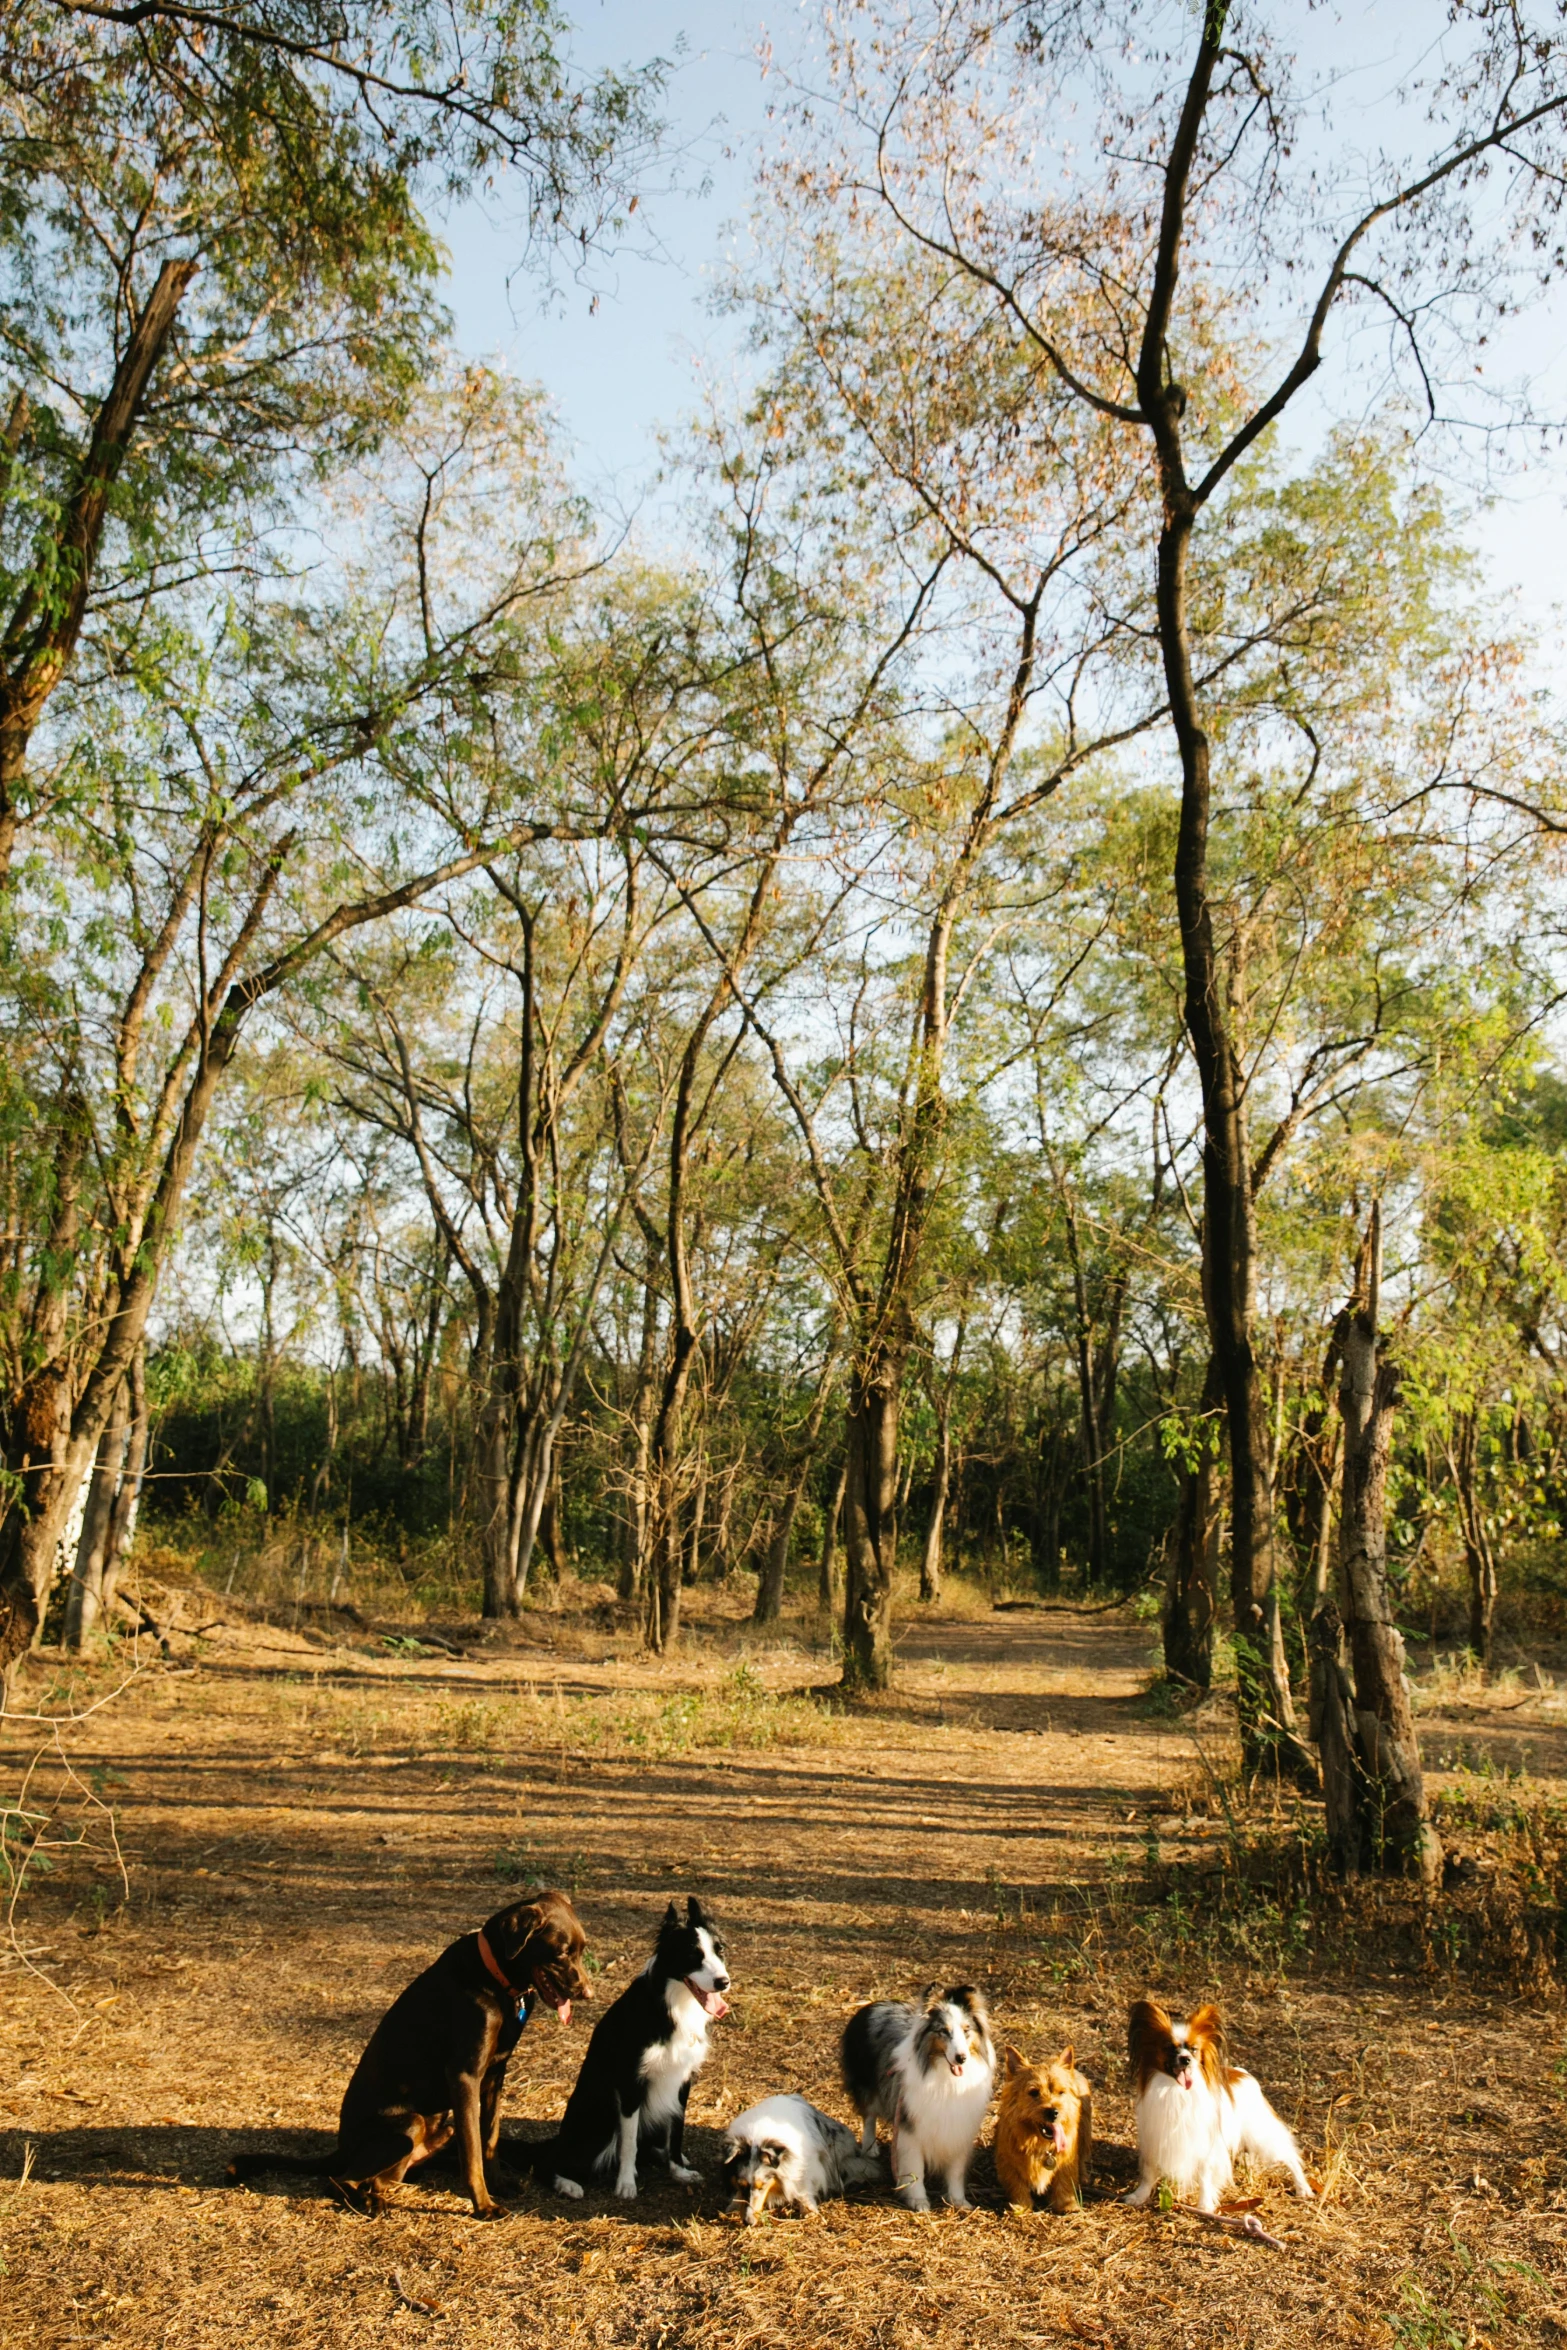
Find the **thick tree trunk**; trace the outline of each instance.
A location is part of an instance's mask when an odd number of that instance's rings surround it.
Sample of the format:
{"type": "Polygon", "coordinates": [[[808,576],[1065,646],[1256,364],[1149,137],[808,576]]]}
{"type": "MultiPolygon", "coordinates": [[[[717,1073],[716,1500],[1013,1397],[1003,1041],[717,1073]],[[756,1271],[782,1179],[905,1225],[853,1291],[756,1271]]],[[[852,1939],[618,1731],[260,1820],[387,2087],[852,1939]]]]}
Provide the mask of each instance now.
{"type": "Polygon", "coordinates": [[[63,1644],[69,1652],[82,1653],[100,1618],[105,1570],[111,1544],[115,1506],[125,1471],[130,1412],[127,1384],[119,1390],[103,1434],[89,1484],[82,1528],[66,1595],[63,1644]]]}
{"type": "Polygon", "coordinates": [[[881,1690],[892,1685],[892,1605],[897,1546],[896,1507],[903,1354],[885,1343],[851,1369],[846,1429],[847,1477],[844,1508],[845,1584],[843,1683],[850,1690],[881,1690]]]}
{"type": "Polygon", "coordinates": [[[1217,1464],[1208,1440],[1211,1416],[1219,1409],[1220,1393],[1216,1365],[1210,1360],[1200,1403],[1200,1450],[1196,1463],[1182,1470],[1180,1502],[1174,1531],[1163,1630],[1165,1669],[1174,1677],[1204,1691],[1211,1687],[1214,1628],[1216,1615],[1220,1515],[1217,1464]]]}
{"type": "Polygon", "coordinates": [[[1346,1631],[1353,1669],[1356,1744],[1367,1790],[1359,1841],[1362,1861],[1413,1867],[1430,1895],[1440,1884],[1443,1853],[1429,1820],[1419,1749],[1404,1673],[1403,1641],[1394,1621],[1386,1573],[1385,1530],[1386,1486],[1398,1389],[1397,1373],[1380,1352],[1377,1324],[1380,1281],[1380,1214],[1374,1211],[1367,1300],[1341,1315],[1338,1334],[1342,1368],[1338,1400],[1345,1430],[1340,1555],[1346,1631]]]}

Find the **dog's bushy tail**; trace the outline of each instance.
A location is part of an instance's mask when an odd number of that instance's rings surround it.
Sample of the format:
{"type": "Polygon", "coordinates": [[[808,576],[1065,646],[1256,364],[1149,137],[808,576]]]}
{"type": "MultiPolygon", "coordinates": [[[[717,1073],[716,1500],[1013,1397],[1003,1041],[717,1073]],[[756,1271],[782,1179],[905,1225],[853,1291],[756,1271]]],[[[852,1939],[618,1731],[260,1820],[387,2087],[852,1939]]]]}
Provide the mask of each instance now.
{"type": "Polygon", "coordinates": [[[885,2182],[886,2172],[879,2153],[867,2153],[857,2146],[843,2157],[840,2166],[845,2184],[876,2184],[885,2182]]]}

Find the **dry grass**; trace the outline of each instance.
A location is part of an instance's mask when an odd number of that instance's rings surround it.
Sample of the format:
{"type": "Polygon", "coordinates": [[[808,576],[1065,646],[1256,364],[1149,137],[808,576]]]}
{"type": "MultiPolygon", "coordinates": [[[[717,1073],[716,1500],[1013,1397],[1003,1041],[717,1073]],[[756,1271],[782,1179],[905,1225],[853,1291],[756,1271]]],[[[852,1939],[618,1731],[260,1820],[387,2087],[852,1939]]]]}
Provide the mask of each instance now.
{"type": "MultiPolygon", "coordinates": [[[[27,1923],[76,2011],[18,1969],[0,1977],[0,2278],[7,2347],[439,2343],[602,2344],[661,2350],[1066,2343],[1277,2346],[1342,2340],[1420,2350],[1567,2340],[1567,2051],[1555,1995],[1523,2001],[1414,1925],[1396,1889],[1328,1934],[1299,1849],[1310,1830],[1281,1795],[1237,1811],[1215,1726],[1189,1731],[1148,1712],[1149,1632],[1111,1614],[927,1620],[909,1632],[896,1694],[849,1715],[812,1700],[821,1651],[750,1635],[705,1599],[686,1655],[654,1670],[592,1606],[481,1646],[451,1624],[357,1627],[350,1641],[247,1619],[201,1631],[194,1597],[170,1659],[71,1735],[75,1764],[113,1788],[132,1881],[125,1910],[86,1851],[37,1886],[27,1923]],[[374,2224],[288,2181],[237,2194],[217,2183],[236,2148],[330,2129],[345,2073],[393,1989],[530,1875],[574,1888],[606,1990],[625,1981],[668,1894],[695,1888],[725,1919],[739,1990],[693,2099],[691,2146],[712,2177],[722,2120],[766,2090],[796,2087],[837,2111],[836,2037],[856,2001],[938,1977],[984,1984],[1002,2037],[1039,2056],[1071,2040],[1094,2083],[1104,2193],[1067,2218],[1005,2213],[982,2153],[974,2213],[916,2218],[874,2194],[748,2233],[724,2216],[716,2184],[567,2208],[525,2185],[505,2225],[473,2223],[450,2175],[407,2188],[374,2224]],[[1264,2181],[1262,2214],[1282,2254],[1112,2200],[1132,2161],[1120,2042],[1126,2000],[1148,1988],[1180,2005],[1216,1995],[1326,2190],[1307,2208],[1264,2181]]],[[[1500,1862],[1554,1867],[1544,1836],[1564,1789],[1554,1721],[1469,1710],[1470,1767],[1443,1778],[1450,1830],[1474,1863],[1459,1905],[1500,1862]],[[1531,1744],[1527,1781],[1473,1759],[1490,1738],[1531,1744]]],[[[557,2115],[584,2039],[542,2022],[514,2062],[509,2109],[523,2133],[557,2115]]],[[[79,1701],[109,1669],[32,1670],[29,1698],[79,1701]]]]}

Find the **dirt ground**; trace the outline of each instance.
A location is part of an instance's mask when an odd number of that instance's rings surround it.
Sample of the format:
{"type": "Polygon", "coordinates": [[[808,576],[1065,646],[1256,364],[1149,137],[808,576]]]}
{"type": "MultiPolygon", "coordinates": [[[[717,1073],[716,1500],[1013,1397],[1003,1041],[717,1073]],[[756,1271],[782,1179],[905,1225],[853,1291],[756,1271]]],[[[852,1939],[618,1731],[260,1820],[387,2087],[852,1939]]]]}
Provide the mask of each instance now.
{"type": "MultiPolygon", "coordinates": [[[[1204,1951],[1201,1919],[1154,1919],[1138,1890],[1152,1854],[1200,1853],[1221,1831],[1202,1795],[1217,1739],[1150,1712],[1151,1635],[1121,1614],[1061,1611],[926,1621],[904,1639],[898,1691],[848,1715],[806,1695],[832,1668],[800,1641],[759,1647],[718,1615],[699,1622],[680,1656],[655,1667],[603,1619],[529,1617],[524,1633],[480,1644],[469,1627],[435,1627],[442,1649],[365,1625],[348,1638],[201,1618],[196,1605],[129,1689],[65,1733],[93,1840],[29,1895],[0,1984],[0,2306],[6,2350],[92,2345],[628,2344],[646,2350],[798,2346],[1400,2344],[1411,2350],[1567,2340],[1567,2046],[1561,2014],[1480,1994],[1441,1971],[1370,1965],[1346,1989],[1304,1949],[1288,1915],[1260,1916],[1250,1948],[1204,1951]],[[346,2076],[377,2016],[404,1981],[532,1876],[566,1885],[586,1919],[601,1998],[639,1968],[667,1897],[696,1890],[724,1924],[737,1989],[693,2095],[687,2145],[708,2183],[569,2205],[520,2183],[505,2223],[475,2223],[451,2173],[408,2184],[373,2222],[299,2179],[226,2189],[224,2163],[245,2148],[326,2144],[346,2076]],[[1070,2040],[1094,2084],[1098,2191],[1070,2217],[1008,2213],[983,2150],[970,2183],[979,2208],[914,2217],[877,2191],[747,2232],[725,2214],[717,2173],[722,2123],[758,2095],[790,2087],[843,2114],[836,2050],[844,2019],[867,1996],[916,1993],[931,1978],[984,1986],[999,2043],[1045,2058],[1070,2040]],[[1181,2010],[1214,1996],[1325,2190],[1302,2206],[1273,2178],[1253,2186],[1280,2251],[1116,2201],[1132,2174],[1132,2118],[1121,2053],[1127,2001],[1147,1989],[1181,2010]],[[123,1907],[99,1803],[111,1804],[131,1883],[123,1907]]],[[[1516,1764],[1567,1789],[1566,1728],[1554,1691],[1512,1692],[1426,1715],[1427,1758],[1454,1771],[1516,1764]]],[[[513,2058],[506,2112],[519,2135],[559,2115],[596,2007],[565,2028],[543,2017],[513,2058]]],[[[79,1709],[109,1687],[115,1666],[69,1676],[47,1655],[30,1666],[21,1704],[79,1709]]],[[[49,1733],[0,1724],[0,1786],[49,1733]]]]}

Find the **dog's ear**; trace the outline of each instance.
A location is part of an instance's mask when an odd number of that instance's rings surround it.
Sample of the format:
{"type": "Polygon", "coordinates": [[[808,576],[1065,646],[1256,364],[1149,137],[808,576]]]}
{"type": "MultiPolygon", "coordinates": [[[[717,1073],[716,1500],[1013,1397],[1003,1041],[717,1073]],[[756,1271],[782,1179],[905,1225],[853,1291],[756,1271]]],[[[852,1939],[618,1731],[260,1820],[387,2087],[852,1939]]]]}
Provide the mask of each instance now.
{"type": "Polygon", "coordinates": [[[1024,2068],[1024,2061],[1019,2052],[1009,2044],[1005,2051],[1005,2077],[1009,2082],[1024,2068]]]}
{"type": "Polygon", "coordinates": [[[1145,1999],[1132,2004],[1128,2020],[1128,2058],[1133,2071],[1139,2070],[1145,2062],[1157,2061],[1156,2051],[1169,2043],[1172,2036],[1171,2020],[1166,2012],[1155,2002],[1145,1999]]]}
{"type": "Polygon", "coordinates": [[[920,1995],[919,2002],[920,2007],[928,2011],[935,2003],[938,1995],[938,1985],[934,1982],[930,1982],[925,1986],[920,1995]]]}
{"type": "Polygon", "coordinates": [[[687,1899],[686,1911],[687,1910],[686,1922],[693,1930],[706,1924],[706,1915],[698,1898],[691,1894],[687,1899]]]}
{"type": "Polygon", "coordinates": [[[1069,2042],[1063,2050],[1058,2060],[1059,2064],[1067,2070],[1075,2070],[1075,2060],[1074,2045],[1069,2042]]]}
{"type": "Polygon", "coordinates": [[[679,1914],[675,1901],[671,1899],[668,1904],[663,1921],[665,1927],[678,1929],[680,1923],[679,1914]]]}
{"type": "Polygon", "coordinates": [[[1222,2048],[1224,2037],[1224,2030],[1221,2015],[1216,2005],[1209,2003],[1198,2008],[1188,2020],[1188,2032],[1192,2040],[1204,2039],[1222,2048]]]}
{"type": "Polygon", "coordinates": [[[487,1919],[484,1930],[496,1955],[509,1965],[514,1964],[528,1943],[539,1931],[550,1896],[545,1895],[530,1901],[516,1903],[487,1919]]]}

